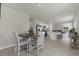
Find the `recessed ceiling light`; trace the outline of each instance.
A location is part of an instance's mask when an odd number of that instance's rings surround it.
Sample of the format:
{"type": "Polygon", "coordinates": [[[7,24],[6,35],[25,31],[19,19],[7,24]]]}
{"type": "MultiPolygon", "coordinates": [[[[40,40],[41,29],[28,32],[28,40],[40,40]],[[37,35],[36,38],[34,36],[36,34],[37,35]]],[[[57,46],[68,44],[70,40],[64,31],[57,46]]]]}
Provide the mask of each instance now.
{"type": "Polygon", "coordinates": [[[41,6],[39,3],[38,6],[41,6]]]}

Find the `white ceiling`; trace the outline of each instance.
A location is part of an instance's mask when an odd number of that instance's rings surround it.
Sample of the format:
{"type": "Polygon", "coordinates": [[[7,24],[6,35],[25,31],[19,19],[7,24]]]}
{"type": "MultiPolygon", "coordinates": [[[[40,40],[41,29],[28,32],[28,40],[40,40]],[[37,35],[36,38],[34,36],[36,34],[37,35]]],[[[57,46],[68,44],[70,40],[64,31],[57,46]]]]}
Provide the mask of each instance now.
{"type": "Polygon", "coordinates": [[[25,13],[29,15],[30,15],[30,17],[35,19],[36,18],[40,19],[42,21],[47,23],[52,22],[58,22],[67,21],[71,21],[74,17],[74,16],[77,12],[77,10],[79,6],[79,4],[75,3],[77,4],[63,3],[8,3],[6,4],[1,4],[4,6],[12,8],[17,10],[18,11],[25,13]],[[38,5],[40,4],[40,6],[38,5]]]}

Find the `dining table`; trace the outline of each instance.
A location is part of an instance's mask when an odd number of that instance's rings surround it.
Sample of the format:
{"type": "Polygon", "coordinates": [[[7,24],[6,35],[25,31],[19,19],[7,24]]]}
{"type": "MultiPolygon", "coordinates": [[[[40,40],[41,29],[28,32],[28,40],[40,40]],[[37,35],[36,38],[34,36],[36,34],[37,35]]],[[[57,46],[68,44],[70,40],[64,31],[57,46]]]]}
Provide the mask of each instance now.
{"type": "Polygon", "coordinates": [[[31,34],[29,33],[20,33],[19,36],[22,37],[24,41],[28,41],[28,46],[29,44],[28,49],[28,53],[30,48],[30,47],[29,43],[32,42],[36,42],[38,40],[36,40],[38,36],[36,33],[31,34]]]}

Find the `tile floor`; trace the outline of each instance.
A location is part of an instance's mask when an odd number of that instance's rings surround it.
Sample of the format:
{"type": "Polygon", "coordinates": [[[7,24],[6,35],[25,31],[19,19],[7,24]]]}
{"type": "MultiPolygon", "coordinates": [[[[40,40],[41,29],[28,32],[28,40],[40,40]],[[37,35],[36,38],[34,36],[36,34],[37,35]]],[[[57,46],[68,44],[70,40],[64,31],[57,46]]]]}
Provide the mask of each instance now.
{"type": "MultiPolygon", "coordinates": [[[[71,48],[70,41],[70,40],[67,35],[68,34],[64,34],[63,39],[59,40],[55,40],[45,39],[45,42],[44,51],[40,50],[40,56],[79,56],[79,49],[75,49],[71,48]]],[[[8,49],[0,50],[0,55],[3,56],[16,56],[16,55],[13,50],[14,50],[14,48],[10,48],[8,49]]],[[[20,56],[33,56],[34,55],[35,57],[36,52],[34,52],[33,55],[29,55],[26,53],[25,53],[20,56]]]]}
{"type": "MultiPolygon", "coordinates": [[[[79,49],[77,49],[71,48],[70,39],[69,39],[67,34],[64,34],[63,37],[63,39],[59,40],[52,40],[46,39],[45,42],[44,51],[40,51],[40,56],[79,56],[79,49]]],[[[25,53],[25,55],[26,55],[26,54],[25,53]]]]}

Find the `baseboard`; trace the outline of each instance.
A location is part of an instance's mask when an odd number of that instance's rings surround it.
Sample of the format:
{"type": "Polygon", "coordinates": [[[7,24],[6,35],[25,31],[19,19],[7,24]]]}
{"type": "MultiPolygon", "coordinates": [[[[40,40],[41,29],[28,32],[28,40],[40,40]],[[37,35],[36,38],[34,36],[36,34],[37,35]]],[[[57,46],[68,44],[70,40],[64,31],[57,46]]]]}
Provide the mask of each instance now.
{"type": "Polygon", "coordinates": [[[7,46],[4,47],[1,47],[0,50],[5,49],[12,47],[15,47],[17,45],[15,44],[7,46]]]}

